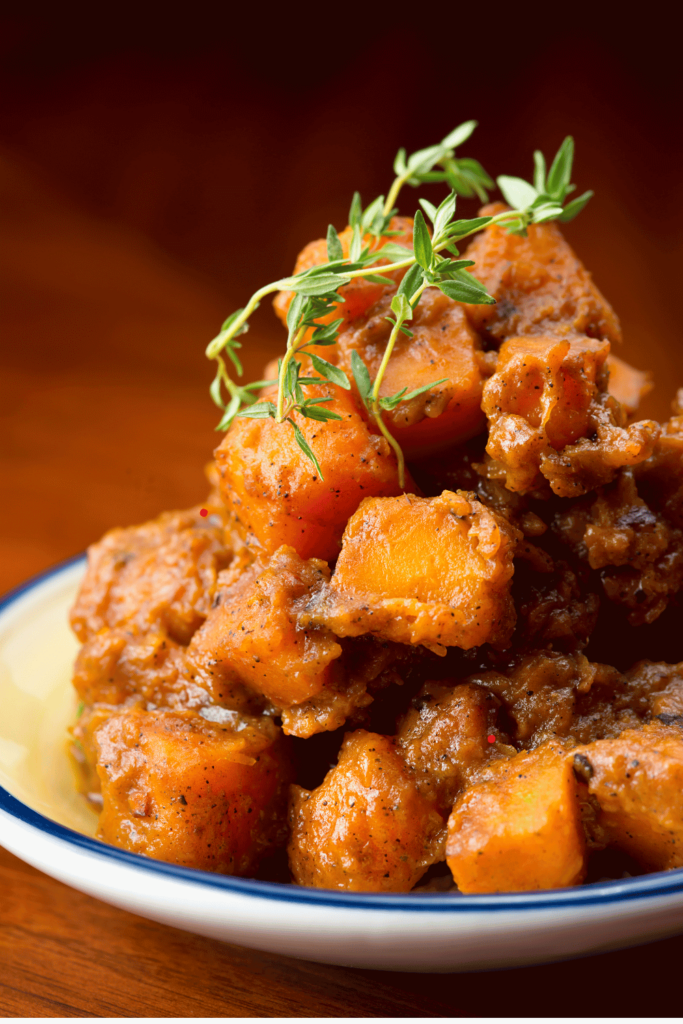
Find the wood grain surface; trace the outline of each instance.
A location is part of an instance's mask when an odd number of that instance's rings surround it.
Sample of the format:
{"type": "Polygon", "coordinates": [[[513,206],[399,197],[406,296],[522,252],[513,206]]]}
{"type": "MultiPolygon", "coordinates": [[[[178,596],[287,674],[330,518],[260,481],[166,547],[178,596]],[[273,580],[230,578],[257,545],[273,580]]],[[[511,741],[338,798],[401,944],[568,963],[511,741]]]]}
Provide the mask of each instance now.
{"type": "Polygon", "coordinates": [[[649,946],[566,963],[485,973],[450,975],[366,971],[302,962],[280,955],[257,952],[178,931],[113,908],[62,885],[0,850],[0,1014],[21,1017],[444,1017],[473,1016],[654,1017],[680,1014],[680,998],[661,979],[676,979],[683,950],[683,939],[669,939],[649,946]]]}
{"type": "MultiPolygon", "coordinates": [[[[202,468],[215,444],[215,412],[206,395],[211,372],[203,359],[203,347],[232,305],[231,290],[177,262],[134,226],[85,212],[17,149],[0,153],[0,203],[4,220],[0,251],[3,339],[0,385],[0,592],[81,549],[111,526],[144,521],[166,508],[184,508],[205,496],[202,468]]],[[[77,893],[0,850],[0,1012],[7,1016],[191,1016],[314,1016],[667,1015],[680,1011],[676,980],[683,955],[683,938],[672,938],[649,946],[562,964],[470,975],[404,975],[321,966],[226,945],[146,921],[77,893]]],[[[663,410],[673,393],[681,363],[674,312],[661,305],[661,276],[641,272],[651,257],[642,231],[608,202],[597,210],[598,238],[594,251],[598,267],[619,292],[619,278],[609,261],[610,237],[628,265],[621,289],[631,338],[646,337],[649,357],[656,362],[664,382],[663,410]]],[[[262,320],[253,335],[246,374],[256,374],[282,341],[274,325],[262,320]]],[[[667,272],[674,279],[675,261],[667,272]]]]}

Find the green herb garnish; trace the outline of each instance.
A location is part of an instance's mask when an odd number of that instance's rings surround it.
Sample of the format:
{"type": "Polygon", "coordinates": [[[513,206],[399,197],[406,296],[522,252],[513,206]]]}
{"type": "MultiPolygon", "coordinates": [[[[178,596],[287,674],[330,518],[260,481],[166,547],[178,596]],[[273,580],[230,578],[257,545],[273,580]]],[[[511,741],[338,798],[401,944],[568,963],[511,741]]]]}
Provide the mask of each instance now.
{"type": "Polygon", "coordinates": [[[497,184],[509,205],[517,208],[518,218],[516,222],[508,222],[507,227],[508,232],[525,235],[529,224],[538,224],[556,219],[566,223],[578,215],[594,194],[589,190],[562,207],[566,198],[576,187],[570,183],[574,152],[573,137],[567,136],[561,146],[547,175],[544,154],[538,150],[534,152],[534,178],[533,185],[520,178],[505,176],[497,177],[497,184]]]}
{"type": "Polygon", "coordinates": [[[397,456],[400,487],[405,485],[404,454],[384,422],[382,414],[446,381],[447,377],[408,392],[406,387],[392,396],[380,397],[381,384],[399,333],[412,337],[408,324],[425,288],[436,287],[453,300],[474,305],[496,302],[468,269],[475,264],[459,258],[457,243],[493,223],[503,224],[510,233],[525,234],[529,225],[556,219],[568,221],[578,214],[592,196],[590,191],[562,206],[574,187],[570,182],[573,154],[573,138],[566,137],[547,174],[543,154],[535,152],[534,185],[519,178],[500,176],[497,185],[512,208],[493,216],[455,220],[457,195],[485,200],[493,182],[477,160],[456,157],[454,150],[471,136],[477,122],[468,120],[436,145],[409,155],[400,149],[393,166],[396,176],[387,196],[379,196],[363,210],[360,195],[355,192],[348,217],[352,235],[348,259],[344,255],[337,230],[330,224],[327,234],[327,262],[265,286],[255,293],[244,308],[232,313],[205,351],[208,358],[217,360],[217,371],[209,393],[224,413],[216,429],[227,430],[235,417],[269,418],[292,425],[296,441],[323,480],[320,464],[293,418],[293,413],[322,422],[342,419],[326,405],[334,399],[307,396],[306,387],[327,382],[347,390],[351,385],[345,373],[310,349],[335,344],[342,319],[320,324],[343,300],[338,290],[357,277],[386,285],[389,273],[406,270],[391,304],[391,333],[374,382],[357,351],[352,354],[352,373],[363,403],[397,456]],[[277,381],[258,381],[241,387],[230,378],[225,356],[242,376],[238,338],[248,330],[249,318],[267,295],[284,290],[295,293],[287,314],[288,336],[286,350],[280,362],[277,381]],[[414,218],[412,248],[392,242],[390,226],[398,196],[405,185],[416,187],[428,182],[445,182],[452,190],[437,209],[424,198],[414,218]],[[257,393],[266,385],[278,383],[277,401],[259,400],[257,393]],[[307,355],[317,376],[302,375],[301,355],[307,355]],[[390,238],[377,249],[363,241],[369,235],[374,240],[390,238]],[[376,265],[381,258],[390,261],[382,267],[376,265]],[[430,233],[422,209],[432,223],[430,233]]]}

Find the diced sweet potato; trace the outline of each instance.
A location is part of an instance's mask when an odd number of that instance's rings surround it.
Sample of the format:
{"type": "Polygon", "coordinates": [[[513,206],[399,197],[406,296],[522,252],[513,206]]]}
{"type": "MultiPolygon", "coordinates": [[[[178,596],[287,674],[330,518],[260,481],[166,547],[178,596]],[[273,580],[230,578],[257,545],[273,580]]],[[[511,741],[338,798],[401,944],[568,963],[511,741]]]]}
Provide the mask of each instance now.
{"type": "Polygon", "coordinates": [[[399,725],[396,741],[407,764],[415,770],[420,790],[432,798],[441,812],[448,815],[459,790],[465,785],[471,770],[480,765],[492,749],[489,740],[499,702],[491,692],[481,687],[469,684],[450,686],[434,682],[427,682],[413,702],[413,707],[405,715],[399,725]]]}
{"type": "Polygon", "coordinates": [[[548,481],[554,493],[564,497],[577,496],[611,481],[619,469],[625,466],[636,466],[652,454],[660,431],[659,424],[651,420],[641,420],[626,426],[624,410],[608,393],[599,394],[591,409],[590,421],[591,433],[559,452],[550,449],[541,459],[541,471],[548,481]]]}
{"type": "MultiPolygon", "coordinates": [[[[483,377],[477,357],[481,343],[467,321],[462,305],[449,299],[437,289],[429,288],[423,293],[410,326],[412,339],[400,332],[383,378],[380,393],[383,398],[406,388],[408,392],[444,378],[448,379],[411,401],[399,404],[394,410],[383,412],[385,422],[408,458],[467,440],[478,432],[483,424],[481,401],[483,377]]],[[[352,381],[351,356],[354,351],[360,355],[374,380],[378,372],[392,327],[389,321],[391,296],[386,296],[370,309],[366,318],[353,323],[340,335],[338,343],[339,365],[352,381]]]]}
{"type": "MultiPolygon", "coordinates": [[[[336,305],[332,314],[320,319],[320,323],[329,322],[342,318],[346,324],[361,316],[388,291],[395,289],[397,282],[404,276],[405,270],[388,275],[386,285],[359,277],[339,289],[343,302],[336,305]]],[[[412,248],[413,230],[412,218],[392,217],[388,230],[398,234],[377,239],[370,235],[364,235],[363,246],[371,246],[373,251],[380,248],[388,241],[412,248]]],[[[328,262],[327,244],[325,239],[319,239],[308,244],[300,253],[296,262],[294,273],[298,274],[313,267],[328,262]]],[[[286,327],[287,312],[294,295],[290,290],[277,293],[274,303],[275,312],[286,327]]],[[[347,227],[339,235],[344,257],[348,259],[353,232],[351,227],[347,227]]],[[[333,346],[318,350],[320,355],[332,362],[336,362],[336,350],[333,346]]],[[[386,265],[389,261],[381,259],[374,266],[386,265]]]]}
{"type": "Polygon", "coordinates": [[[484,778],[467,789],[457,800],[448,823],[447,860],[457,886],[465,893],[484,893],[558,888],[578,884],[585,875],[586,851],[575,778],[565,750],[553,743],[546,743],[530,753],[523,752],[509,759],[494,762],[486,769],[484,778]]]}
{"type": "Polygon", "coordinates": [[[77,790],[99,811],[101,810],[101,788],[100,779],[96,769],[98,752],[95,736],[97,731],[112,715],[120,714],[125,710],[123,706],[97,703],[91,706],[80,706],[77,718],[69,730],[70,736],[68,751],[76,779],[77,790]]]}
{"type": "Polygon", "coordinates": [[[345,737],[337,766],[330,770],[322,784],[312,792],[293,786],[290,807],[291,837],[289,847],[290,866],[296,883],[315,887],[367,891],[402,892],[412,888],[430,865],[442,859],[444,821],[431,802],[419,792],[411,771],[403,762],[390,738],[360,730],[345,737]]]}
{"type": "Polygon", "coordinates": [[[330,587],[311,606],[311,619],[327,625],[337,636],[355,636],[365,633],[404,643],[422,644],[442,654],[448,645],[467,649],[487,642],[504,644],[514,628],[515,614],[510,592],[515,544],[520,535],[505,519],[477,501],[471,493],[445,491],[435,498],[403,497],[366,499],[349,521],[330,587]]]}
{"type": "Polygon", "coordinates": [[[283,546],[264,564],[259,563],[242,575],[234,585],[219,594],[220,600],[188,648],[187,659],[198,671],[200,680],[210,691],[215,700],[224,703],[235,682],[264,695],[279,707],[299,704],[321,691],[333,672],[333,663],[342,653],[340,646],[327,628],[301,625],[300,614],[323,584],[329,579],[329,570],[325,562],[315,559],[303,561],[292,548],[283,546]]]}
{"type": "Polygon", "coordinates": [[[131,851],[176,864],[237,875],[253,873],[263,856],[283,842],[286,810],[286,796],[290,773],[286,751],[278,728],[268,719],[244,719],[229,711],[214,709],[213,721],[191,711],[146,711],[131,709],[109,718],[97,731],[98,771],[102,786],[103,809],[98,830],[100,839],[131,851]]]}
{"type": "Polygon", "coordinates": [[[633,415],[637,410],[643,397],[651,391],[653,387],[652,374],[648,371],[642,371],[635,368],[620,358],[610,353],[607,359],[607,367],[609,371],[608,391],[621,404],[628,415],[633,415]]]}
{"type": "Polygon", "coordinates": [[[516,414],[526,420],[531,426],[543,430],[548,443],[558,450],[575,441],[586,432],[591,401],[598,389],[603,390],[607,380],[604,368],[610,348],[607,341],[596,341],[585,336],[569,340],[548,336],[536,337],[514,337],[503,343],[498,355],[495,373],[487,383],[484,408],[491,419],[498,413],[516,414]]]}
{"type": "Polygon", "coordinates": [[[683,866],[683,732],[677,727],[654,722],[639,729],[627,729],[616,738],[600,740],[576,749],[572,754],[581,761],[579,768],[588,779],[589,792],[596,798],[600,808],[599,822],[610,842],[624,850],[648,870],[661,870],[683,866]]]}
{"type": "Polygon", "coordinates": [[[486,449],[493,463],[486,468],[490,475],[502,477],[509,490],[525,493],[539,487],[546,479],[555,493],[564,497],[576,496],[613,478],[619,467],[644,461],[651,453],[660,428],[653,421],[643,421],[624,428],[624,413],[620,406],[606,395],[607,375],[605,365],[609,350],[608,341],[595,341],[588,337],[560,338],[548,335],[533,337],[511,337],[501,345],[495,374],[484,385],[482,406],[489,423],[489,437],[486,449]]]}
{"type": "MultiPolygon", "coordinates": [[[[125,627],[102,630],[87,641],[79,651],[75,664],[73,684],[80,698],[88,705],[95,703],[121,704],[136,696],[153,706],[184,707],[210,702],[209,694],[194,682],[186,671],[185,648],[173,641],[163,629],[157,626],[142,633],[132,632],[125,627]]],[[[236,701],[224,701],[234,708],[243,708],[249,700],[242,693],[236,701]]]]}
{"type": "Polygon", "coordinates": [[[345,639],[341,645],[343,653],[326,683],[321,691],[305,701],[282,711],[282,725],[284,733],[304,739],[323,731],[333,731],[343,726],[348,717],[371,704],[374,698],[369,691],[401,679],[392,667],[398,660],[406,660],[406,650],[403,646],[378,641],[371,636],[345,639]]]}
{"type": "Polygon", "coordinates": [[[138,632],[160,624],[177,642],[186,643],[207,616],[216,587],[217,575],[232,560],[233,552],[225,542],[223,517],[213,509],[207,517],[199,516],[199,507],[185,512],[166,512],[157,519],[141,526],[112,530],[88,550],[88,570],[71,613],[71,627],[83,643],[102,629],[128,625],[138,632]]]}
{"type": "Polygon", "coordinates": [[[313,556],[330,560],[336,558],[346,523],[364,497],[371,495],[394,495],[400,493],[396,460],[385,438],[370,432],[349,394],[331,386],[309,386],[306,397],[332,397],[333,401],[326,406],[343,418],[323,424],[294,413],[294,418],[319,461],[324,480],[297,444],[291,424],[277,423],[272,419],[236,419],[215,453],[224,500],[236,517],[238,526],[250,544],[270,554],[283,544],[292,545],[304,559],[313,556]]]}
{"type": "MultiPolygon", "coordinates": [[[[465,253],[466,258],[475,261],[474,273],[496,300],[496,304],[466,306],[468,316],[476,331],[486,331],[500,341],[515,335],[550,333],[557,335],[587,334],[591,337],[621,341],[621,332],[618,318],[554,223],[530,226],[526,237],[509,234],[503,226],[491,226],[475,237],[465,253]]],[[[496,203],[482,209],[482,215],[494,215],[506,209],[504,204],[496,203]]]]}

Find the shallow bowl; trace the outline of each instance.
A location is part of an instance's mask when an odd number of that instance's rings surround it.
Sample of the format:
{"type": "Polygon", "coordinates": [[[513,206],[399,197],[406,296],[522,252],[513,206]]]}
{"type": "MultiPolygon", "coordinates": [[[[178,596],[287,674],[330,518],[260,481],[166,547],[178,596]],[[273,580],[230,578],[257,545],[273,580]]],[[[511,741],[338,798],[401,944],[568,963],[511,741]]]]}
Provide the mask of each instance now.
{"type": "Polygon", "coordinates": [[[683,869],[563,890],[486,896],[432,893],[396,895],[337,892],[227,877],[161,863],[105,845],[94,838],[96,818],[75,791],[66,751],[66,729],[77,707],[69,681],[77,644],[67,625],[67,613],[84,572],[85,558],[79,557],[42,574],[4,597],[0,609],[0,843],[17,856],[68,885],[126,910],[182,929],[245,946],[333,964],[380,969],[420,971],[463,971],[545,962],[638,944],[683,931],[683,869]]]}

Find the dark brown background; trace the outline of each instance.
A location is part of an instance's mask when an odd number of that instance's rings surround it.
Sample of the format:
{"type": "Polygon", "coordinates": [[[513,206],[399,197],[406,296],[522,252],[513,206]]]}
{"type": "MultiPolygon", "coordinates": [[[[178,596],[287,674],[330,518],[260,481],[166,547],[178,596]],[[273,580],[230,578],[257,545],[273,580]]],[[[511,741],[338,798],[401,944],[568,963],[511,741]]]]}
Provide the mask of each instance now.
{"type": "MultiPolygon", "coordinates": [[[[490,173],[530,174],[533,148],[552,154],[568,131],[577,140],[576,183],[597,196],[567,234],[624,321],[624,357],[656,374],[658,388],[644,411],[664,416],[683,373],[678,322],[683,261],[681,75],[675,28],[649,11],[636,18],[600,10],[549,10],[545,4],[469,13],[457,4],[415,11],[412,18],[378,4],[340,10],[297,8],[281,14],[227,10],[222,16],[95,7],[32,9],[0,24],[0,193],[2,286],[0,590],[81,549],[107,529],[203,499],[202,467],[214,446],[216,413],[206,392],[212,373],[202,351],[224,317],[258,286],[291,270],[298,249],[332,222],[343,228],[352,191],[359,188],[367,202],[389,186],[394,151],[431,144],[462,120],[476,116],[481,126],[461,153],[478,156],[490,173]]],[[[660,1014],[674,1011],[662,978],[683,953],[682,939],[573,964],[459,978],[393,976],[314,966],[235,949],[146,923],[69,891],[4,854],[0,856],[0,943],[7,968],[0,980],[0,1011],[26,1015],[245,1015],[660,1014]]],[[[282,333],[267,307],[258,313],[245,350],[249,376],[282,344],[282,333]]],[[[407,190],[401,208],[411,214],[415,196],[407,190]]]]}

